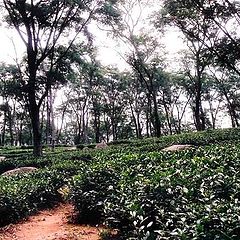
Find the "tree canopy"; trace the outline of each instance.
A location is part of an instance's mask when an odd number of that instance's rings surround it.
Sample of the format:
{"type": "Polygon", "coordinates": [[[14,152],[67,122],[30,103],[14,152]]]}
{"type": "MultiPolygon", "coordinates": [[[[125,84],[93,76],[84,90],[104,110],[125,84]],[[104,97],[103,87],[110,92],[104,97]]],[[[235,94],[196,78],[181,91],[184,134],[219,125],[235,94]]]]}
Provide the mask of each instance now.
{"type": "Polygon", "coordinates": [[[238,127],[240,123],[239,76],[240,76],[239,61],[240,52],[239,47],[239,5],[238,1],[179,0],[150,1],[126,0],[110,0],[106,1],[94,0],[83,1],[61,0],[3,0],[3,21],[16,31],[24,45],[26,50],[23,56],[12,64],[3,63],[0,67],[1,89],[0,127],[1,144],[33,144],[35,156],[40,156],[42,152],[42,144],[82,144],[96,142],[118,140],[125,138],[159,137],[166,134],[172,134],[195,129],[199,131],[223,126],[226,118],[232,127],[238,127]],[[114,41],[124,50],[120,55],[125,62],[126,70],[120,70],[115,66],[103,66],[96,43],[98,36],[94,31],[106,36],[106,45],[109,40],[114,41]],[[170,30],[177,31],[181,37],[184,51],[176,52],[169,65],[169,56],[163,40],[170,30]],[[25,110],[30,114],[24,115],[25,110]]]}

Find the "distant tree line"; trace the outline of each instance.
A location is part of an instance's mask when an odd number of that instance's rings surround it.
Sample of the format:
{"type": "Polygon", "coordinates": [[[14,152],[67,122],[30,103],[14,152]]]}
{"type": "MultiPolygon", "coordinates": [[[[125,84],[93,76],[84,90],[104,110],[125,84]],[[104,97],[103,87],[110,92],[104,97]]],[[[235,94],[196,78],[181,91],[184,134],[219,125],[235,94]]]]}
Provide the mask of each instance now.
{"type": "Polygon", "coordinates": [[[42,153],[42,144],[80,144],[95,142],[118,140],[128,138],[159,137],[163,135],[192,130],[200,131],[205,129],[221,127],[221,119],[224,117],[230,121],[232,127],[239,127],[240,122],[239,85],[240,70],[239,65],[239,27],[240,19],[238,2],[221,0],[217,1],[174,0],[154,1],[157,7],[151,14],[151,20],[145,17],[145,9],[151,9],[149,1],[87,1],[26,1],[22,0],[10,1],[4,0],[5,20],[18,32],[26,47],[26,55],[21,59],[16,59],[15,64],[8,65],[3,63],[0,67],[0,94],[1,98],[0,113],[0,145],[34,145],[34,154],[39,157],[42,153]],[[102,65],[97,59],[97,50],[94,46],[94,39],[87,26],[93,21],[107,30],[115,40],[123,43],[128,50],[122,55],[128,65],[128,70],[122,71],[115,67],[102,65]],[[161,41],[168,28],[178,29],[185,43],[185,50],[179,54],[173,70],[169,68],[161,41]],[[139,14],[133,18],[133,12],[139,9],[139,14]],[[62,98],[57,97],[61,92],[62,98]]]}

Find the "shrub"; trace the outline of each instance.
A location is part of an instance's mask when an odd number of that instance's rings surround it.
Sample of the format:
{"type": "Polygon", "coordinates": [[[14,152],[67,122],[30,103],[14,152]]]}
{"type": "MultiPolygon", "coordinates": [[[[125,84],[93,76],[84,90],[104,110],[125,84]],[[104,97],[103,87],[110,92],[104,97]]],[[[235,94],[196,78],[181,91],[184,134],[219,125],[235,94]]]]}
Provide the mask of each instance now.
{"type": "Polygon", "coordinates": [[[33,212],[40,208],[45,208],[50,206],[61,200],[61,197],[57,190],[64,184],[65,178],[64,174],[60,174],[56,171],[45,171],[47,170],[29,174],[24,174],[11,177],[0,177],[0,186],[1,184],[0,193],[0,226],[3,226],[9,223],[15,222],[22,218],[27,216],[33,212]]]}
{"type": "Polygon", "coordinates": [[[113,189],[117,184],[119,178],[117,174],[113,170],[109,169],[99,169],[93,170],[87,169],[89,170],[80,175],[76,176],[72,179],[72,190],[70,199],[74,204],[75,207],[78,212],[78,221],[85,223],[97,223],[102,222],[104,201],[108,198],[112,198],[114,193],[113,189]]]}
{"type": "Polygon", "coordinates": [[[83,174],[74,178],[72,183],[71,192],[72,199],[82,221],[90,221],[105,222],[108,226],[119,229],[119,238],[124,239],[240,239],[238,218],[240,195],[240,183],[239,179],[240,157],[239,145],[229,143],[225,145],[214,145],[173,153],[156,151],[142,154],[117,152],[110,154],[101,152],[101,158],[83,174]]]}

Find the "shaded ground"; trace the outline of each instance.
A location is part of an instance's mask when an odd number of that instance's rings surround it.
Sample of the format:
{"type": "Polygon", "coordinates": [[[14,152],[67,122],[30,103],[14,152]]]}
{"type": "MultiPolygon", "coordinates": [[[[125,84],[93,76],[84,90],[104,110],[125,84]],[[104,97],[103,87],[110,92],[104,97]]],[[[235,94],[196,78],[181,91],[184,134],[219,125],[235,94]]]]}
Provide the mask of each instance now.
{"type": "Polygon", "coordinates": [[[88,226],[69,224],[67,218],[73,211],[73,206],[64,204],[59,206],[54,209],[41,211],[36,215],[31,217],[27,220],[23,222],[16,224],[12,224],[4,228],[0,229],[0,240],[100,240],[99,236],[100,230],[94,227],[88,226]]]}

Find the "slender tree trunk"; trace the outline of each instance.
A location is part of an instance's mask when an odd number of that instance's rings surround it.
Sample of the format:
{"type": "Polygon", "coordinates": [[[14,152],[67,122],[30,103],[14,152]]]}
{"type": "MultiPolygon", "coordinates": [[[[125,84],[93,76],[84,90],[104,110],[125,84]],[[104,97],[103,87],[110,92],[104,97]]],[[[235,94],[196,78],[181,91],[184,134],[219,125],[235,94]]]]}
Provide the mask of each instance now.
{"type": "Polygon", "coordinates": [[[198,81],[197,79],[195,90],[196,88],[195,105],[193,109],[193,113],[194,112],[195,123],[197,131],[201,131],[205,130],[205,117],[202,110],[201,98],[202,92],[202,86],[200,74],[199,72],[198,81]]]}
{"type": "Polygon", "coordinates": [[[94,112],[94,121],[95,137],[95,142],[98,143],[100,142],[100,112],[97,106],[92,107],[94,108],[93,114],[94,112]]]}
{"type": "Polygon", "coordinates": [[[132,115],[133,122],[135,127],[136,137],[139,138],[139,133],[137,120],[134,114],[133,107],[131,103],[129,103],[130,105],[130,107],[132,115]]]}
{"type": "Polygon", "coordinates": [[[202,99],[202,76],[204,68],[201,64],[200,54],[199,51],[197,51],[196,56],[196,69],[197,73],[196,77],[197,79],[195,85],[196,96],[195,97],[195,107],[194,111],[196,127],[197,131],[201,131],[205,130],[205,117],[202,108],[201,97],[202,99]]]}
{"type": "Polygon", "coordinates": [[[114,103],[113,103],[111,116],[110,116],[112,131],[113,140],[117,140],[117,138],[116,133],[117,135],[116,130],[116,118],[115,120],[116,114],[115,107],[114,103]]]}
{"type": "Polygon", "coordinates": [[[5,110],[4,112],[3,127],[1,139],[1,145],[4,146],[5,144],[5,140],[6,126],[6,117],[7,119],[6,115],[7,115],[5,110]]]}
{"type": "Polygon", "coordinates": [[[147,133],[147,137],[153,137],[152,124],[154,125],[154,122],[152,118],[152,104],[151,100],[149,96],[149,94],[147,94],[148,105],[148,109],[146,111],[147,122],[146,123],[147,133]]]}
{"type": "Polygon", "coordinates": [[[163,97],[162,101],[163,99],[163,104],[165,111],[165,113],[166,117],[169,130],[171,136],[173,134],[172,130],[171,121],[169,115],[169,110],[167,104],[166,100],[165,102],[165,97],[163,92],[163,97]]]}
{"type": "Polygon", "coordinates": [[[64,121],[64,119],[66,111],[67,108],[65,107],[62,113],[61,120],[60,128],[57,134],[56,143],[59,144],[60,139],[62,132],[63,125],[64,121]]]}
{"type": "Polygon", "coordinates": [[[29,115],[31,120],[33,139],[33,152],[34,156],[38,157],[42,156],[42,134],[40,124],[40,107],[41,103],[37,104],[37,100],[36,91],[37,91],[36,84],[37,66],[36,63],[36,58],[37,54],[33,49],[32,43],[31,40],[31,36],[27,36],[29,37],[28,48],[27,46],[28,64],[29,77],[28,82],[28,99],[29,115]]]}
{"type": "Polygon", "coordinates": [[[50,87],[49,92],[49,109],[50,115],[49,113],[50,120],[49,118],[50,128],[50,142],[52,151],[54,151],[56,138],[55,129],[54,117],[53,104],[54,103],[52,90],[50,87]]]}
{"type": "Polygon", "coordinates": [[[238,127],[240,126],[239,123],[238,119],[237,114],[234,107],[233,107],[232,103],[229,103],[228,105],[229,111],[232,121],[232,126],[234,127],[238,127]]]}
{"type": "Polygon", "coordinates": [[[235,128],[233,127],[238,127],[240,126],[239,123],[238,119],[237,114],[233,105],[226,92],[224,92],[225,97],[227,101],[227,105],[230,117],[231,117],[232,127],[235,128]]]}
{"type": "Polygon", "coordinates": [[[142,137],[142,130],[140,120],[140,115],[138,111],[136,114],[137,127],[138,131],[138,135],[141,140],[142,137]]]}
{"type": "Polygon", "coordinates": [[[149,118],[149,114],[150,113],[146,112],[146,130],[147,138],[151,137],[150,136],[150,130],[149,126],[150,122],[149,118]]]}
{"type": "Polygon", "coordinates": [[[84,102],[82,106],[81,115],[82,122],[81,123],[81,143],[86,143],[87,137],[87,126],[88,118],[87,114],[88,116],[87,107],[87,97],[86,99],[85,97],[84,102]]]}
{"type": "Polygon", "coordinates": [[[98,114],[94,117],[96,118],[95,121],[95,139],[96,143],[99,143],[100,141],[100,115],[98,114]]]}
{"type": "Polygon", "coordinates": [[[33,146],[34,144],[33,152],[34,156],[36,156],[37,157],[42,155],[42,151],[41,136],[40,127],[39,112],[39,108],[36,106],[31,106],[30,109],[30,115],[32,127],[33,139],[33,146]]]}
{"type": "Polygon", "coordinates": [[[47,105],[46,103],[47,107],[46,118],[47,116],[46,123],[46,143],[45,143],[48,147],[51,143],[51,114],[50,107],[51,103],[50,102],[50,95],[49,97],[50,92],[48,92],[48,95],[46,99],[47,103],[47,105]]]}
{"type": "Polygon", "coordinates": [[[110,132],[110,128],[109,127],[110,125],[108,120],[106,116],[106,114],[104,111],[104,123],[105,125],[107,142],[109,142],[110,132]]]}
{"type": "Polygon", "coordinates": [[[112,132],[113,140],[116,140],[116,135],[115,122],[113,117],[111,117],[111,122],[112,132]]]}
{"type": "Polygon", "coordinates": [[[22,146],[23,144],[23,142],[22,139],[23,141],[22,136],[23,124],[21,120],[20,124],[18,137],[19,145],[22,146]]]}
{"type": "Polygon", "coordinates": [[[31,121],[33,137],[33,146],[34,144],[33,152],[34,156],[38,157],[42,155],[42,146],[41,139],[42,137],[40,127],[40,120],[39,115],[40,113],[39,108],[36,103],[35,92],[30,90],[29,91],[28,95],[29,103],[29,113],[31,121]]]}
{"type": "Polygon", "coordinates": [[[154,125],[155,129],[156,137],[160,137],[161,135],[161,123],[158,111],[158,108],[156,96],[157,95],[153,94],[153,109],[154,123],[155,123],[154,125]]]}
{"type": "Polygon", "coordinates": [[[208,100],[210,112],[212,123],[213,124],[211,124],[213,129],[217,128],[216,127],[216,111],[214,115],[214,109],[212,103],[212,101],[210,100],[208,100]]]}
{"type": "Polygon", "coordinates": [[[201,131],[202,129],[202,127],[200,115],[200,106],[201,96],[200,91],[198,88],[197,91],[195,99],[195,104],[194,109],[193,107],[194,113],[195,123],[197,131],[201,131]]]}
{"type": "Polygon", "coordinates": [[[81,122],[81,118],[80,121],[77,121],[77,126],[76,135],[75,144],[77,145],[81,143],[81,124],[82,126],[81,122]]]}
{"type": "Polygon", "coordinates": [[[13,122],[12,117],[14,116],[11,116],[10,110],[9,112],[9,127],[10,141],[11,146],[14,146],[14,138],[13,129],[13,125],[12,120],[13,122]]]}

